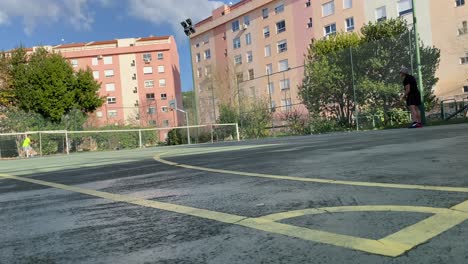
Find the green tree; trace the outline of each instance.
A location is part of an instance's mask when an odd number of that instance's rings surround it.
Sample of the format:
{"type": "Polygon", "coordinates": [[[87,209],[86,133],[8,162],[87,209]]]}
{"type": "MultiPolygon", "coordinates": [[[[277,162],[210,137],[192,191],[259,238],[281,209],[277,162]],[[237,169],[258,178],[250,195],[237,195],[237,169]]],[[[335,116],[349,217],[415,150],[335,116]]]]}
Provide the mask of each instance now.
{"type": "MultiPolygon", "coordinates": [[[[353,33],[341,33],[328,39],[315,41],[310,46],[305,68],[305,77],[299,93],[310,112],[315,115],[321,115],[334,118],[342,125],[352,126],[355,109],[358,104],[361,112],[367,112],[371,114],[382,113],[382,118],[385,123],[389,121],[393,110],[404,108],[404,103],[401,99],[402,86],[398,71],[403,66],[410,68],[414,65],[414,49],[413,32],[409,30],[405,20],[398,18],[375,23],[370,23],[362,27],[360,35],[353,33]],[[356,103],[353,97],[356,92],[356,103]]],[[[420,43],[425,94],[425,104],[430,107],[435,101],[432,89],[438,80],[435,75],[439,63],[440,53],[438,49],[431,47],[426,47],[420,43]]]]}
{"type": "Polygon", "coordinates": [[[30,55],[26,55],[24,49],[20,48],[13,52],[10,63],[11,87],[14,94],[14,105],[27,112],[35,112],[41,114],[44,118],[49,119],[54,122],[60,122],[63,117],[68,114],[74,109],[78,109],[83,113],[87,113],[95,110],[102,105],[103,99],[99,97],[97,93],[100,86],[94,79],[90,69],[74,72],[71,66],[60,54],[54,53],[49,53],[46,49],[40,48],[30,55]]]}
{"type": "Polygon", "coordinates": [[[305,68],[305,77],[302,85],[299,90],[299,94],[309,111],[313,114],[324,114],[335,117],[339,122],[348,126],[352,124],[352,113],[355,106],[353,94],[352,70],[349,51],[351,47],[355,47],[359,45],[361,41],[358,35],[354,33],[348,34],[338,34],[327,39],[314,41],[310,46],[305,68]]]}
{"type": "Polygon", "coordinates": [[[195,93],[192,91],[185,91],[187,92],[182,92],[183,104],[184,109],[188,112],[189,123],[192,125],[194,125],[196,120],[196,116],[195,97],[195,93]]]}
{"type": "MultiPolygon", "coordinates": [[[[242,111],[240,117],[237,106],[226,104],[221,105],[219,108],[220,113],[217,122],[222,124],[231,123],[237,123],[240,128],[241,136],[244,138],[259,138],[268,136],[268,130],[266,129],[271,123],[272,115],[268,106],[268,100],[254,99],[251,100],[243,99],[244,102],[242,107],[242,111]]],[[[217,132],[221,134],[225,137],[235,135],[235,128],[233,127],[220,128],[223,133],[217,132]]]]}

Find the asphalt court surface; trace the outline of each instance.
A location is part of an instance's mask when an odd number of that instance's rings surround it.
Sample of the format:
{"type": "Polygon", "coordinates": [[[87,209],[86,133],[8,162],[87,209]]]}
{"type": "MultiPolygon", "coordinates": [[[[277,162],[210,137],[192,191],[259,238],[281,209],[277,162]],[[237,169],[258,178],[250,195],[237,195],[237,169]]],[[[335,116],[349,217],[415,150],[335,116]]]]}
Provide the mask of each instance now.
{"type": "Polygon", "coordinates": [[[466,157],[468,146],[467,124],[414,130],[397,130],[272,139],[235,143],[100,153],[91,153],[49,158],[0,162],[0,220],[2,239],[0,243],[0,263],[468,263],[468,201],[468,177],[466,157]]]}

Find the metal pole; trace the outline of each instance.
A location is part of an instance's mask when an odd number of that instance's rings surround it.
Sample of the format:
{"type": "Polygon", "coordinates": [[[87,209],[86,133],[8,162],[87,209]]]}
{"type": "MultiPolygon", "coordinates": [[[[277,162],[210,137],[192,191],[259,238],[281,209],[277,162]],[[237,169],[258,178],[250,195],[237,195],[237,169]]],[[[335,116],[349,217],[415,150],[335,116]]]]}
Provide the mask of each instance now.
{"type": "Polygon", "coordinates": [[[139,147],[142,148],[143,148],[142,141],[142,132],[140,128],[139,131],[139,147]]]}
{"type": "Polygon", "coordinates": [[[194,94],[193,100],[195,101],[194,108],[195,106],[195,113],[194,117],[195,125],[199,125],[199,121],[198,102],[198,92],[196,88],[195,81],[194,71],[193,62],[193,57],[191,44],[190,39],[190,37],[188,37],[189,44],[190,58],[191,72],[192,78],[192,82],[194,94]]]}
{"type": "Polygon", "coordinates": [[[214,141],[214,137],[213,124],[210,125],[211,133],[211,142],[213,145],[214,141]]]}
{"type": "Polygon", "coordinates": [[[425,108],[424,103],[424,91],[422,73],[421,59],[420,54],[419,37],[417,25],[417,20],[415,0],[412,0],[413,12],[413,24],[415,35],[415,41],[416,59],[418,75],[418,85],[420,92],[421,97],[421,101],[422,103],[420,107],[421,117],[421,123],[426,124],[425,108]]]}
{"type": "Polygon", "coordinates": [[[237,141],[240,141],[240,139],[239,126],[237,122],[236,124],[236,129],[237,137],[237,141]]]}
{"type": "MultiPolygon", "coordinates": [[[[273,112],[272,101],[272,97],[270,83],[270,72],[268,69],[267,74],[267,83],[269,98],[269,104],[270,112],[273,112]]],[[[271,130],[272,136],[274,133],[274,122],[272,117],[271,122],[271,130]]]]}
{"type": "Polygon", "coordinates": [[[358,104],[356,95],[355,82],[355,76],[353,58],[352,47],[350,47],[350,57],[351,61],[352,79],[353,93],[355,108],[356,129],[358,132],[359,130],[359,119],[358,104]]]}
{"type": "Polygon", "coordinates": [[[186,122],[187,130],[187,141],[189,145],[191,144],[190,131],[189,124],[188,113],[189,112],[185,111],[186,122]]]}
{"type": "Polygon", "coordinates": [[[66,149],[66,154],[69,155],[69,148],[68,135],[68,131],[65,131],[65,135],[66,145],[65,143],[66,149]]]}
{"type": "Polygon", "coordinates": [[[39,146],[40,154],[41,158],[43,156],[42,149],[42,134],[43,133],[39,132],[39,146]]]}
{"type": "Polygon", "coordinates": [[[239,77],[237,76],[236,75],[236,80],[238,96],[237,95],[238,103],[238,116],[240,125],[242,126],[241,108],[241,103],[240,92],[239,77]]]}
{"type": "Polygon", "coordinates": [[[212,102],[213,118],[213,122],[216,122],[216,108],[215,104],[214,89],[213,84],[211,84],[211,90],[212,98],[212,102]]]}

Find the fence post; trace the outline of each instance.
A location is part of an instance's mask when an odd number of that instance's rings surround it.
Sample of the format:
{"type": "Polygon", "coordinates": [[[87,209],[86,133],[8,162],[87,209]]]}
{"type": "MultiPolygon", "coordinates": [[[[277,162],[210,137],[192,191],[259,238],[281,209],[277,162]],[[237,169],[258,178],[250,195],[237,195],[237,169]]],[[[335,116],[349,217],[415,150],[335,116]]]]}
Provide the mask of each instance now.
{"type": "Polygon", "coordinates": [[[42,134],[43,133],[39,132],[39,149],[41,158],[43,156],[42,149],[42,134]]]}
{"type": "Polygon", "coordinates": [[[375,115],[372,115],[372,120],[373,118],[372,122],[373,120],[373,127],[375,130],[376,125],[375,120],[375,115]]]}
{"type": "Polygon", "coordinates": [[[240,138],[239,125],[240,124],[236,123],[236,129],[237,137],[237,141],[240,141],[240,138]]]}
{"type": "Polygon", "coordinates": [[[210,125],[211,133],[211,142],[213,145],[214,141],[214,137],[213,132],[214,134],[213,128],[213,124],[210,125]]]}
{"type": "Polygon", "coordinates": [[[69,131],[65,130],[65,135],[66,145],[65,143],[66,149],[66,154],[69,155],[69,145],[68,132],[69,131]]]}
{"type": "Polygon", "coordinates": [[[140,128],[138,132],[139,132],[139,148],[143,148],[142,141],[142,132],[140,128]]]}

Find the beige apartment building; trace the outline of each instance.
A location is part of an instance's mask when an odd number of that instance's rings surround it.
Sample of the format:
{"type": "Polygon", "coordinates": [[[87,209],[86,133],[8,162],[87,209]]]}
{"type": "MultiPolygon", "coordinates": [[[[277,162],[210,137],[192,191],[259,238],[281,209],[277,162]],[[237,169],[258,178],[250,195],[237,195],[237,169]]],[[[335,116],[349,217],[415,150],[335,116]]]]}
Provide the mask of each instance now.
{"type": "MultiPolygon", "coordinates": [[[[244,0],[230,6],[225,5],[213,11],[211,16],[195,24],[196,33],[191,36],[195,85],[200,123],[214,123],[219,114],[219,104],[224,103],[241,104],[252,98],[261,98],[270,102],[272,108],[281,113],[296,107],[302,108],[297,89],[303,79],[305,56],[312,39],[319,39],[338,32],[358,31],[366,22],[401,16],[406,18],[411,26],[413,9],[411,0],[244,0]]],[[[442,48],[441,66],[438,74],[440,81],[435,90],[437,95],[447,97],[468,93],[466,85],[468,62],[466,24],[468,9],[463,0],[416,0],[419,21],[418,28],[421,39],[426,45],[442,48]],[[446,36],[452,32],[453,36],[446,36]]]]}

